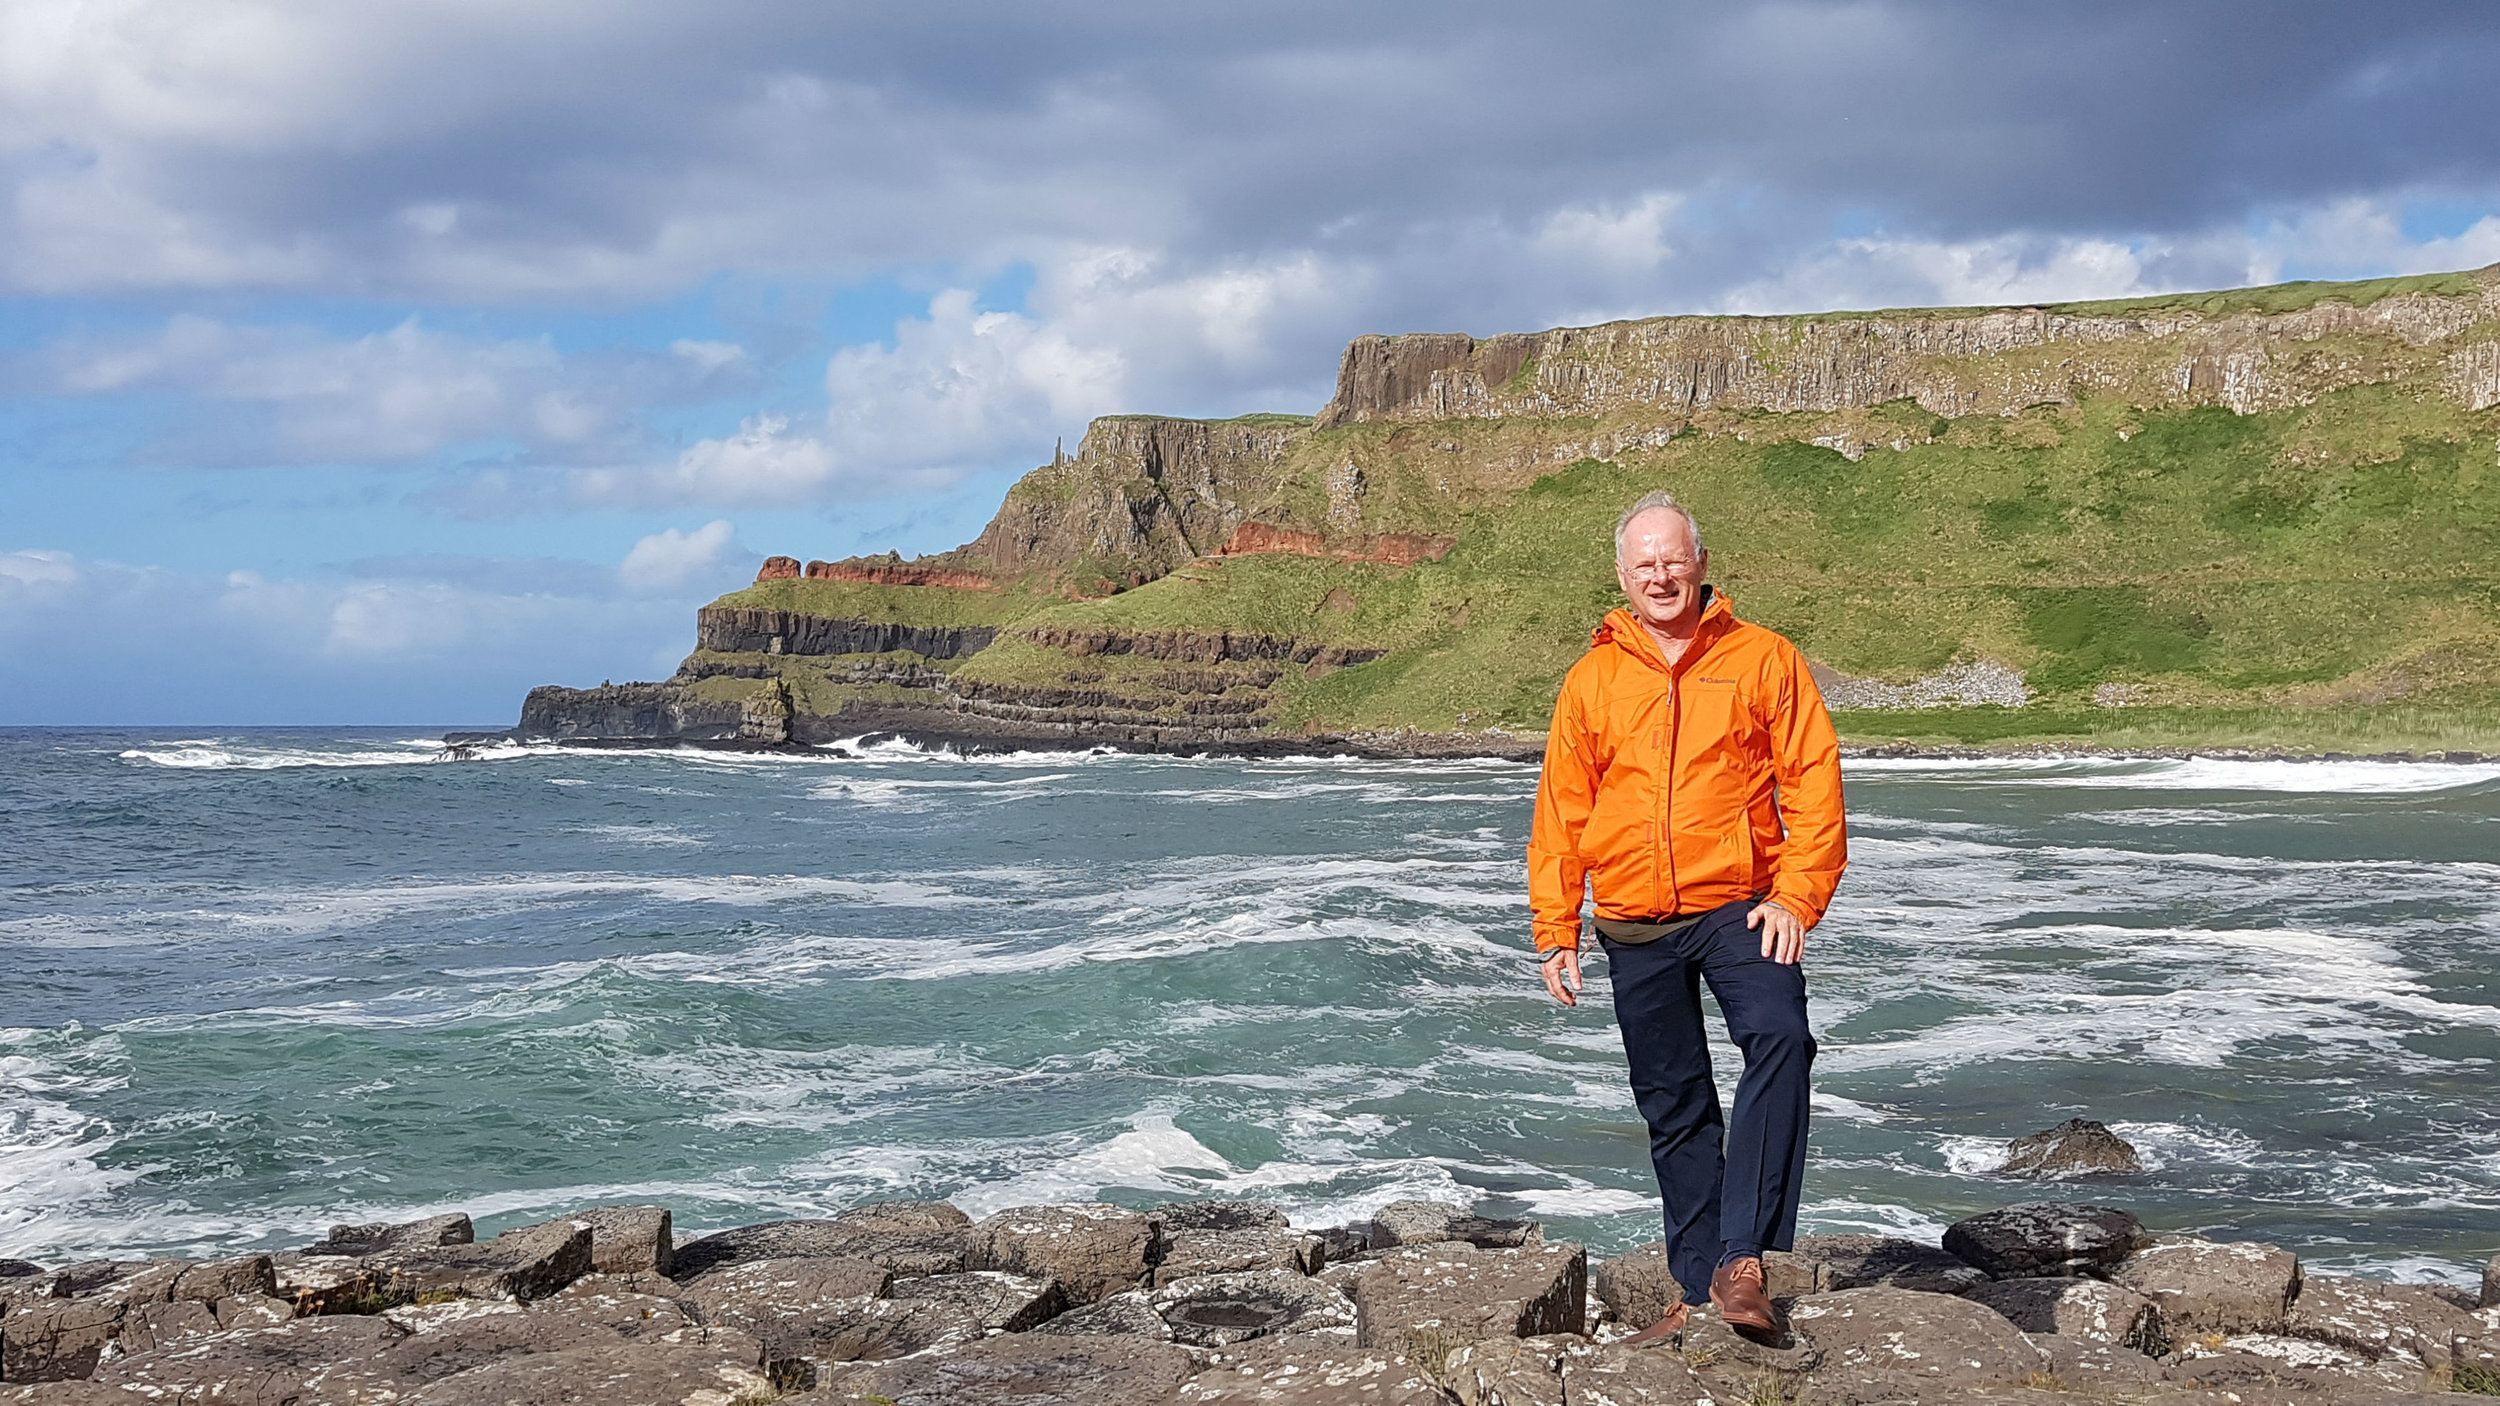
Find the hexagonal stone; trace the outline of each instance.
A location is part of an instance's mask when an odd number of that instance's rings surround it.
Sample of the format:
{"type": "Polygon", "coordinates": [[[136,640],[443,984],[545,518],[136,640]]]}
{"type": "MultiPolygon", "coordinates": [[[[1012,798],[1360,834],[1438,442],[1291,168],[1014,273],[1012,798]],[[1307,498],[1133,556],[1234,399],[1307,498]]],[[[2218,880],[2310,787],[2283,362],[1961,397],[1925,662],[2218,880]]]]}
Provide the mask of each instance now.
{"type": "Polygon", "coordinates": [[[1461,1346],[1448,1354],[1443,1371],[1447,1388],[1461,1406],[1567,1406],[1561,1363],[1566,1346],[1578,1340],[1570,1337],[1542,1336],[1528,1339],[1493,1338],[1461,1346]]]}
{"type": "Polygon", "coordinates": [[[1689,1406],[1713,1398],[1713,1389],[1695,1370],[1685,1355],[1666,1351],[1572,1342],[1564,1350],[1559,1361],[1567,1406],[1689,1406]]]}
{"type": "Polygon", "coordinates": [[[954,1305],[980,1322],[985,1331],[1025,1332],[1064,1312],[1068,1304],[1057,1282],[998,1271],[969,1271],[955,1274],[897,1279],[889,1289],[889,1296],[896,1299],[935,1299],[954,1305]]]}
{"type": "Polygon", "coordinates": [[[1448,1399],[1431,1375],[1404,1355],[1357,1347],[1342,1340],[1270,1337],[1216,1355],[1220,1358],[1182,1386],[1177,1399],[1186,1406],[1367,1406],[1446,1406],[1448,1399]]]}
{"type": "Polygon", "coordinates": [[[1314,1273],[1325,1265],[1325,1243],[1318,1237],[1290,1229],[1254,1228],[1223,1230],[1184,1230],[1169,1234],[1151,1280],[1155,1285],[1207,1274],[1242,1272],[1261,1269],[1288,1269],[1301,1274],[1314,1273]]]}
{"type": "Polygon", "coordinates": [[[594,1272],[625,1277],[671,1277],[674,1267],[673,1215],[668,1208],[652,1205],[596,1207],[561,1217],[543,1224],[583,1224],[592,1231],[591,1261],[594,1272]]]}
{"type": "Polygon", "coordinates": [[[1453,1349],[1494,1336],[1528,1337],[1585,1331],[1587,1261],[1584,1247],[1569,1243],[1486,1250],[1460,1241],[1400,1248],[1386,1254],[1355,1281],[1358,1342],[1365,1347],[1384,1348],[1427,1363],[1443,1360],[1453,1349]]]}
{"type": "Polygon", "coordinates": [[[1167,1233],[1288,1229],[1291,1223],[1283,1209],[1271,1203],[1242,1200],[1200,1200],[1164,1203],[1146,1213],[1162,1222],[1167,1233]]]}
{"type": "Polygon", "coordinates": [[[1155,1311],[1145,1290],[1132,1290],[1056,1316],[1030,1331],[1036,1334],[1051,1336],[1135,1336],[1157,1341],[1170,1341],[1171,1326],[1155,1311]]]}
{"type": "Polygon", "coordinates": [[[384,1399],[412,1384],[383,1358],[386,1350],[407,1336],[402,1329],[376,1316],[339,1315],[291,1320],[275,1326],[215,1334],[100,1364],[92,1380],[101,1385],[123,1388],[143,1399],[214,1402],[221,1406],[289,1406],[301,1400],[384,1399]]]}
{"type": "Polygon", "coordinates": [[[1793,1302],[1788,1312],[1792,1330],[1810,1339],[1822,1358],[1810,1375],[1817,1400],[1860,1402],[1931,1400],[1949,1393],[2021,1386],[2047,1365],[2047,1357],[2002,1315],[1962,1297],[1875,1286],[1806,1297],[1793,1302]]]}
{"type": "Polygon", "coordinates": [[[380,1251],[360,1258],[361,1265],[383,1272],[383,1292],[394,1298],[413,1299],[430,1294],[455,1294],[465,1297],[528,1301],[553,1294],[591,1270],[593,1232],[585,1223],[560,1221],[514,1230],[487,1242],[380,1251]]]}
{"type": "Polygon", "coordinates": [[[2279,1333],[2303,1280],[2298,1257],[2271,1245],[2212,1241],[2188,1236],[2166,1236],[2126,1260],[2111,1275],[2112,1280],[2146,1296],[2160,1308],[2166,1333],[2176,1341],[2207,1334],[2279,1333]]]}
{"type": "Polygon", "coordinates": [[[980,1338],[982,1321],[963,1307],[935,1298],[893,1300],[880,1297],[890,1282],[890,1271],[864,1260],[812,1259],[765,1260],[713,1270],[687,1286],[686,1295],[706,1323],[734,1328],[759,1340],[774,1356],[805,1357],[821,1364],[893,1358],[980,1338]]]}
{"type": "Polygon", "coordinates": [[[387,1250],[426,1248],[473,1243],[475,1229],[465,1213],[450,1213],[403,1223],[379,1223],[331,1226],[327,1239],[301,1251],[305,1255],[359,1257],[387,1250]]]}
{"type": "Polygon", "coordinates": [[[967,1216],[944,1202],[888,1202],[855,1208],[828,1219],[783,1221],[729,1229],[676,1246],[672,1274],[682,1282],[723,1264],[764,1259],[819,1257],[859,1258],[881,1264],[899,1276],[920,1276],[959,1272],[966,1269],[974,1239],[967,1216]]]}
{"type": "Polygon", "coordinates": [[[1810,1271],[1811,1287],[1800,1287],[1801,1293],[1828,1293],[1857,1288],[1894,1287],[1922,1292],[1960,1294],[1989,1281],[1989,1274],[1948,1251],[1903,1238],[1869,1234],[1831,1234],[1798,1236],[1790,1253],[1794,1263],[1810,1271]]]}
{"type": "Polygon", "coordinates": [[[1400,1246],[1462,1241],[1484,1248],[1511,1248],[1543,1242],[1543,1229],[1536,1221],[1487,1219],[1453,1203],[1419,1200],[1395,1202],[1377,1211],[1369,1225],[1367,1239],[1369,1249],[1383,1250],[1400,1246]]]}
{"type": "Polygon", "coordinates": [[[2448,1302],[2426,1286],[2392,1284],[2343,1276],[2307,1275],[2286,1317],[2285,1335],[2336,1345],[2377,1362],[2395,1355],[2423,1367],[2446,1369],[2456,1337],[2477,1335],[2483,1327],[2475,1315],[2448,1302]]]}
{"type": "Polygon", "coordinates": [[[812,1373],[803,1366],[764,1367],[758,1360],[758,1345],[734,1332],[687,1329],[675,1334],[510,1356],[445,1378],[399,1399],[408,1406],[687,1406],[691,1403],[763,1402],[814,1383],[812,1373]]]}
{"type": "Polygon", "coordinates": [[[12,1383],[82,1379],[91,1376],[105,1348],[119,1330],[128,1306],[120,1301],[89,1297],[38,1300],[14,1306],[0,1325],[0,1380],[12,1383]]]}
{"type": "Polygon", "coordinates": [[[1997,1311],[2021,1330],[2035,1334],[2057,1334],[2127,1348],[2138,1353],[2157,1354],[2169,1350],[2159,1311],[2151,1300],[2123,1286],[2081,1277],[2011,1279],[1982,1284],[1968,1291],[1966,1297],[1997,1311]]]}
{"type": "Polygon", "coordinates": [[[1668,1243],[1658,1240],[1597,1263],[1593,1272],[1594,1291],[1614,1320],[1636,1331],[1654,1325],[1683,1300],[1683,1289],[1671,1270],[1668,1243]]]}
{"type": "Polygon", "coordinates": [[[1136,1406],[1171,1400],[1195,1371],[1186,1349],[1137,1336],[1048,1336],[1030,1333],[993,1336],[955,1352],[845,1371],[821,1392],[837,1403],[902,1402],[917,1406],[1136,1406]]]}
{"type": "Polygon", "coordinates": [[[1057,1279],[1072,1304],[1088,1304],[1144,1284],[1163,1249],[1161,1223],[1151,1217],[1105,1203],[1005,1209],[975,1225],[975,1268],[1002,1270],[1032,1277],[1057,1279]]]}
{"type": "Polygon", "coordinates": [[[1147,1304],[1169,1326],[1173,1340],[1189,1346],[1217,1347],[1272,1335],[1354,1326],[1355,1306],[1340,1292],[1292,1270],[1266,1270],[1218,1274],[1180,1280],[1150,1292],[1147,1304]]]}
{"type": "Polygon", "coordinates": [[[2133,1215],[2116,1209],[2068,1203],[2039,1202],[2016,1205],[1970,1217],[1947,1228],[1942,1247],[1952,1255],[1994,1277],[2061,1276],[2103,1273],[2151,1242],[2139,1221],[2133,1215]]]}

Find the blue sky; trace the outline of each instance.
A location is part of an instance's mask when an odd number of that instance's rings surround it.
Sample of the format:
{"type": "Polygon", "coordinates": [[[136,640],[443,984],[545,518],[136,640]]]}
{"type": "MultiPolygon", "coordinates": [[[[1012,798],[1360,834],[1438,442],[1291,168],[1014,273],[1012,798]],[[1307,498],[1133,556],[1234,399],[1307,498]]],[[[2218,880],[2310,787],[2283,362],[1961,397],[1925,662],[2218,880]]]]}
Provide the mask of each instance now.
{"type": "Polygon", "coordinates": [[[2500,23],[2485,4],[2118,3],[2059,7],[1974,4],[1171,5],[323,5],[285,0],[19,0],[0,17],[0,723],[509,723],[527,686],[665,675],[690,641],[692,607],[750,577],[761,555],[943,550],[977,533],[1006,484],[1102,413],[1315,410],[1346,339],[1367,331],[1528,329],[1642,314],[2011,302],[2473,267],[2500,260],[2500,23]]]}

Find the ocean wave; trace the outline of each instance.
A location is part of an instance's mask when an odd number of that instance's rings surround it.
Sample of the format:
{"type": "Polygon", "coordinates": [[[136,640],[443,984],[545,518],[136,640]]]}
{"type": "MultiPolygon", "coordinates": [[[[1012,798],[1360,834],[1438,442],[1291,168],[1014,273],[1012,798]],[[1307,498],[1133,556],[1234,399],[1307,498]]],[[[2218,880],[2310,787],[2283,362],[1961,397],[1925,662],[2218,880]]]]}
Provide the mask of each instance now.
{"type": "Polygon", "coordinates": [[[126,1086],[126,1053],[116,1036],[86,1037],[82,1031],[0,1028],[0,1256],[12,1257],[46,1251],[64,1239],[63,1219],[104,1200],[145,1174],[148,1168],[107,1168],[98,1162],[119,1140],[113,1124],[79,1109],[75,1100],[107,1094],[126,1086]]]}
{"type": "Polygon", "coordinates": [[[1845,760],[1844,772],[1884,777],[1888,780],[2118,789],[2230,791],[2366,795],[2415,794],[2481,786],[2500,781],[2500,764],[2407,761],[2264,759],[2197,757],[2166,759],[2080,756],[1983,758],[1870,757],[1845,760]]]}
{"type": "Polygon", "coordinates": [[[246,770],[257,771],[323,767],[355,768],[431,764],[445,760],[440,742],[400,743],[400,750],[384,751],[366,749],[346,750],[297,747],[257,747],[229,742],[204,740],[149,748],[129,748],[117,754],[123,760],[182,770],[246,770]]]}

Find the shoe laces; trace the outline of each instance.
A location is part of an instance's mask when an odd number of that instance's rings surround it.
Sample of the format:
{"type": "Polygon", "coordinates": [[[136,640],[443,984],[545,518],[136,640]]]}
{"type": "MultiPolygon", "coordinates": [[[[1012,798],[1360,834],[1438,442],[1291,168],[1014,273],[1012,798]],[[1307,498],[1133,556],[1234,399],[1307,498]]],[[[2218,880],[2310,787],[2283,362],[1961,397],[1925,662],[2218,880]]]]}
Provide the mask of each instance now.
{"type": "Polygon", "coordinates": [[[1737,1260],[1728,1265],[1727,1270],[1732,1280],[1749,1281],[1758,1286],[1764,1283],[1764,1272],[1760,1259],[1749,1257],[1737,1260]]]}

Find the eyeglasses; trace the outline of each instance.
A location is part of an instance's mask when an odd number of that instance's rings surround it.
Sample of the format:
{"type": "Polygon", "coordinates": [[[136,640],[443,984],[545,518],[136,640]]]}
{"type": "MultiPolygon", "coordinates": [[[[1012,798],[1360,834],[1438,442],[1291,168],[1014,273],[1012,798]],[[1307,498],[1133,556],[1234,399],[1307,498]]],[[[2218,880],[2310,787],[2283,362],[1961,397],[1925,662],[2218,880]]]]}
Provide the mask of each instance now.
{"type": "Polygon", "coordinates": [[[1649,561],[1621,564],[1620,569],[1627,575],[1635,579],[1660,579],[1672,576],[1689,576],[1698,570],[1699,562],[1690,560],[1675,559],[1663,561],[1649,561]]]}

